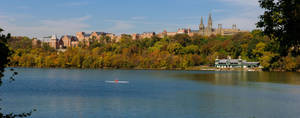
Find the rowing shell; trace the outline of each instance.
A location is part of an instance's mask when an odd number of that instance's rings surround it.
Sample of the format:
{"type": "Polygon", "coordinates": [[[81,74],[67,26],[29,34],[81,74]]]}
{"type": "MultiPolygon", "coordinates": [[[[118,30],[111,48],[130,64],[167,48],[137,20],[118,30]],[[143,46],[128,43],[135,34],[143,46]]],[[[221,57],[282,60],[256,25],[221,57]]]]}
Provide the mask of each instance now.
{"type": "Polygon", "coordinates": [[[112,81],[105,81],[105,83],[118,84],[128,84],[130,82],[126,81],[123,81],[116,80],[112,81]]]}

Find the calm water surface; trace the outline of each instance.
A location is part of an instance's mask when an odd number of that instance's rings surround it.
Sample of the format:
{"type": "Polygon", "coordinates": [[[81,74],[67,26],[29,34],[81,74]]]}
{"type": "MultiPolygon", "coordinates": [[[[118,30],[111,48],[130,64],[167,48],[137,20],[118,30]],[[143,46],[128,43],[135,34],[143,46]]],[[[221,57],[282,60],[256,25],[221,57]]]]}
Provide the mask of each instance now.
{"type": "MultiPolygon", "coordinates": [[[[251,117],[262,118],[300,118],[300,73],[288,73],[278,72],[274,73],[266,72],[224,72],[202,71],[161,71],[139,70],[101,70],[35,69],[27,69],[21,68],[16,70],[20,73],[14,82],[10,83],[7,80],[0,88],[0,98],[3,100],[0,103],[3,112],[25,112],[34,109],[38,110],[32,114],[32,118],[134,118],[234,118],[247,118],[251,117]],[[130,81],[128,84],[115,84],[105,83],[106,80],[116,80],[114,79],[130,81]]],[[[12,73],[6,72],[5,75],[9,75],[12,73]]]]}

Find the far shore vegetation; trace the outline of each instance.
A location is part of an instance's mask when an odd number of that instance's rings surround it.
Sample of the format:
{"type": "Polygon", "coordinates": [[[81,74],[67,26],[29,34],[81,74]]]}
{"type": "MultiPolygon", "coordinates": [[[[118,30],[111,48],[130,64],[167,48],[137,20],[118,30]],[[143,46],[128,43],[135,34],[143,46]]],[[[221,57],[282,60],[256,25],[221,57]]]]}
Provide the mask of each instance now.
{"type": "Polygon", "coordinates": [[[131,35],[123,35],[119,42],[108,41],[103,38],[100,40],[93,40],[89,48],[83,45],[75,48],[69,48],[64,51],[55,50],[45,43],[43,43],[36,45],[32,45],[32,39],[25,37],[12,37],[8,43],[10,48],[14,50],[14,54],[10,57],[10,66],[15,67],[26,67],[49,68],[107,68],[142,69],[174,69],[189,70],[212,69],[216,58],[227,58],[228,54],[233,58],[237,58],[240,56],[244,59],[250,61],[258,61],[264,67],[263,70],[270,71],[295,71],[300,69],[300,56],[293,52],[293,50],[287,52],[286,56],[281,56],[279,43],[271,39],[260,30],[253,30],[252,32],[240,33],[230,36],[215,36],[205,37],[198,35],[191,37],[184,34],[179,34],[172,37],[167,37],[161,38],[155,37],[138,40],[132,40],[131,35]]]}

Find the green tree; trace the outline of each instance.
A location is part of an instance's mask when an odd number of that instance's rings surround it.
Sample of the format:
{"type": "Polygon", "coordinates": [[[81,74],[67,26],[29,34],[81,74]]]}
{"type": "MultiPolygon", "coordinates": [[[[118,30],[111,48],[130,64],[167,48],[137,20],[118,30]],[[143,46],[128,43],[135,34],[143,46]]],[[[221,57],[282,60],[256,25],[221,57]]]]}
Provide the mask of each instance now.
{"type": "Polygon", "coordinates": [[[260,6],[261,8],[265,9],[265,10],[264,14],[260,16],[260,20],[257,24],[257,26],[264,29],[264,33],[269,36],[272,40],[275,40],[280,43],[280,51],[281,55],[285,56],[289,53],[286,53],[291,49],[295,51],[298,56],[300,52],[300,32],[299,34],[300,28],[300,24],[299,26],[300,18],[300,1],[298,0],[259,0],[260,6]]]}
{"type": "Polygon", "coordinates": [[[176,43],[169,43],[167,47],[167,50],[170,52],[168,53],[175,54],[179,54],[180,50],[182,49],[182,45],[180,43],[174,42],[176,43]]]}
{"type": "Polygon", "coordinates": [[[287,56],[283,58],[283,61],[284,69],[288,71],[294,71],[294,69],[295,69],[297,65],[296,61],[293,57],[289,56],[287,56]]]}
{"type": "Polygon", "coordinates": [[[265,54],[265,50],[266,44],[262,42],[261,42],[257,44],[255,49],[253,49],[253,53],[256,57],[260,57],[263,56],[264,52],[265,54]]]}
{"type": "Polygon", "coordinates": [[[176,34],[173,38],[175,41],[179,43],[183,46],[185,46],[191,42],[190,37],[186,34],[176,34]]]}
{"type": "MultiPolygon", "coordinates": [[[[3,72],[5,71],[5,67],[6,67],[10,60],[9,61],[9,57],[12,53],[12,52],[8,47],[8,41],[10,38],[10,34],[7,35],[7,36],[1,33],[4,30],[0,28],[0,87],[2,84],[2,77],[4,76],[3,72]]],[[[2,109],[0,106],[0,118],[10,118],[23,117],[27,117],[31,115],[33,111],[35,111],[36,110],[32,110],[32,111],[28,113],[14,114],[15,113],[6,114],[2,113],[1,110],[2,109]]],[[[13,72],[13,74],[10,78],[10,80],[14,80],[14,76],[17,75],[17,72],[13,72]]],[[[14,71],[12,68],[11,71],[14,71]]]]}
{"type": "Polygon", "coordinates": [[[190,45],[188,46],[184,48],[183,47],[183,52],[186,54],[198,54],[199,52],[199,47],[196,45],[190,45]]]}
{"type": "Polygon", "coordinates": [[[4,75],[3,74],[4,70],[8,63],[10,61],[8,57],[12,54],[12,51],[8,48],[8,44],[7,43],[9,38],[10,40],[10,35],[9,33],[6,37],[3,33],[2,35],[1,32],[4,31],[0,28],[0,86],[2,83],[2,79],[1,79],[4,75]]]}

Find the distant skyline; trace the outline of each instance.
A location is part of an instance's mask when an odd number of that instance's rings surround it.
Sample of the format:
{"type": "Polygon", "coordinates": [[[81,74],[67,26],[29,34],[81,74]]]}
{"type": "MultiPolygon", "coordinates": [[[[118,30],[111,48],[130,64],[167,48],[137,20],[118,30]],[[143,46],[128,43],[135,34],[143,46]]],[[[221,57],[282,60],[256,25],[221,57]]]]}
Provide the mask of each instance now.
{"type": "Polygon", "coordinates": [[[237,28],[244,30],[250,30],[255,29],[255,24],[258,20],[259,15],[263,13],[259,7],[258,0],[211,0],[207,1],[201,0],[108,0],[47,0],[1,0],[0,9],[0,27],[15,36],[22,36],[37,37],[48,36],[53,34],[60,35],[66,34],[73,35],[77,32],[83,31],[88,32],[97,31],[115,33],[115,34],[128,33],[161,32],[164,30],[175,31],[179,28],[187,28],[198,29],[201,16],[203,16],[205,25],[207,25],[207,17],[210,12],[212,15],[214,28],[219,24],[223,24],[223,28],[231,28],[232,24],[237,24],[237,28]]]}

